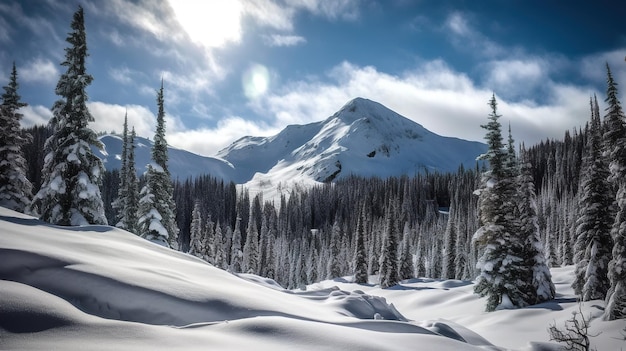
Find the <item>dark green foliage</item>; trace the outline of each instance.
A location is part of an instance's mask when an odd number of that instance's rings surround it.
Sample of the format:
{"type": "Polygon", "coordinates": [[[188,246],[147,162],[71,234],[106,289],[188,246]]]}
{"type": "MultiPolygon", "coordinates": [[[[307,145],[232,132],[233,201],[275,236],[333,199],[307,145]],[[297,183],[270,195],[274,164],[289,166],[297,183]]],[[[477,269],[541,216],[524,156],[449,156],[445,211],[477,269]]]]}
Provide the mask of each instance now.
{"type": "Polygon", "coordinates": [[[20,121],[23,116],[18,110],[27,105],[20,101],[21,97],[18,93],[17,71],[14,63],[10,77],[9,84],[3,87],[5,91],[2,95],[2,102],[0,105],[0,205],[19,212],[25,212],[32,200],[32,193],[33,187],[27,176],[27,166],[22,147],[32,139],[31,135],[23,132],[20,125],[20,121]]]}
{"type": "Polygon", "coordinates": [[[43,179],[41,188],[33,200],[33,210],[41,214],[41,220],[60,225],[107,224],[99,188],[104,170],[101,160],[93,153],[92,147],[103,148],[95,132],[88,127],[88,123],[94,121],[86,105],[88,99],[86,88],[94,78],[86,72],[87,43],[84,22],[83,10],[80,6],[73,18],[71,26],[72,30],[66,40],[70,45],[66,50],[65,61],[60,65],[67,66],[67,71],[59,78],[55,93],[61,97],[52,108],[53,116],[49,123],[53,133],[47,140],[45,146],[46,154],[42,173],[43,179]]]}

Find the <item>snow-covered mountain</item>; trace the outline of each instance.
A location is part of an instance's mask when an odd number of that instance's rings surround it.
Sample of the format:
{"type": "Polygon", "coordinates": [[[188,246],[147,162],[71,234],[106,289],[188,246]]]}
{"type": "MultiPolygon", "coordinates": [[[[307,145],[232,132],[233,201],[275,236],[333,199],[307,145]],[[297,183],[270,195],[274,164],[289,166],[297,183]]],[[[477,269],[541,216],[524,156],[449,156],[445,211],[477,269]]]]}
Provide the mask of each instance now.
{"type": "MultiPolygon", "coordinates": [[[[474,167],[477,156],[486,151],[486,144],[441,136],[429,131],[420,125],[371,100],[357,98],[349,102],[333,115],[322,121],[303,125],[290,125],[276,135],[269,137],[245,136],[217,153],[216,157],[206,157],[169,147],[169,165],[173,178],[185,179],[190,176],[207,174],[240,184],[246,184],[253,189],[266,189],[295,182],[304,183],[326,182],[352,175],[385,177],[417,174],[426,171],[453,172],[462,164],[467,167],[474,167]]],[[[107,169],[119,168],[122,141],[119,136],[107,135],[100,138],[106,149],[105,153],[98,153],[103,160],[107,169]]],[[[136,160],[138,173],[142,174],[150,160],[151,141],[137,137],[136,160]]]]}
{"type": "Polygon", "coordinates": [[[486,144],[438,135],[376,102],[361,98],[356,98],[345,105],[336,113],[323,121],[304,125],[291,125],[273,137],[243,137],[219,152],[217,156],[233,164],[241,180],[263,183],[274,183],[282,181],[307,181],[326,182],[352,175],[385,177],[416,174],[426,171],[454,172],[462,164],[467,167],[475,167],[476,157],[486,151],[486,144]]]}
{"type": "MultiPolygon", "coordinates": [[[[177,178],[183,180],[189,177],[194,177],[200,175],[209,174],[227,181],[236,180],[234,167],[226,161],[218,158],[201,156],[187,151],[171,147],[168,147],[168,154],[169,158],[168,165],[173,179],[177,178]]],[[[96,155],[102,159],[105,167],[108,170],[118,169],[121,167],[122,137],[115,135],[105,135],[99,138],[103,143],[105,147],[104,152],[94,149],[96,155]]],[[[138,175],[145,173],[147,165],[151,162],[151,152],[153,141],[140,137],[136,137],[135,161],[138,175]]]]}

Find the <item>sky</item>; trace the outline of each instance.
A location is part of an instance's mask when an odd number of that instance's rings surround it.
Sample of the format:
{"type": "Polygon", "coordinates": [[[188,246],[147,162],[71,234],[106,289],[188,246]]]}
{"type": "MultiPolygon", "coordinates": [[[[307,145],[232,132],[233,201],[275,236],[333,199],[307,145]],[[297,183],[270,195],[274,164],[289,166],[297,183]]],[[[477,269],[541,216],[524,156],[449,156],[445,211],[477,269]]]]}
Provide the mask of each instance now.
{"type": "Polygon", "coordinates": [[[88,48],[87,70],[95,79],[88,89],[90,110],[96,121],[89,125],[96,131],[121,131],[125,113],[140,136],[153,137],[156,121],[156,91],[164,79],[167,143],[209,157],[242,136],[272,136],[288,125],[316,122],[327,118],[356,96],[375,100],[440,135],[484,142],[489,100],[495,93],[504,128],[510,123],[515,141],[531,145],[548,138],[562,138],[566,130],[582,127],[589,118],[589,98],[596,94],[603,109],[606,92],[606,62],[610,66],[624,102],[626,85],[626,23],[623,19],[626,6],[617,1],[461,0],[159,0],[1,0],[0,11],[0,85],[7,85],[12,63],[16,63],[22,100],[30,105],[24,108],[23,126],[47,123],[51,115],[50,108],[59,97],[53,92],[60,76],[73,14],[80,4],[84,9],[88,48]]]}

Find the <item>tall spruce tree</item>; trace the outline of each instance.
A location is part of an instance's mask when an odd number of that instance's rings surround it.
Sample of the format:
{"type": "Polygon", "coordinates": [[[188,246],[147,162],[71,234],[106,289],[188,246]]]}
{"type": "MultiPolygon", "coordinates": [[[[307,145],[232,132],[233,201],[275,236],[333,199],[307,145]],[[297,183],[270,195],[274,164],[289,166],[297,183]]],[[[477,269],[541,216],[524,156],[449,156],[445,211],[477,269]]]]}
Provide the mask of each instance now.
{"type": "Polygon", "coordinates": [[[246,273],[255,274],[259,274],[259,263],[260,259],[259,254],[259,244],[258,231],[256,223],[254,216],[250,216],[249,221],[248,230],[243,251],[243,271],[246,273]]]}
{"type": "Polygon", "coordinates": [[[201,216],[200,205],[200,201],[196,199],[192,212],[192,217],[190,227],[190,245],[188,253],[197,257],[204,259],[203,255],[205,250],[205,246],[207,243],[203,239],[202,221],[201,216]]]}
{"type": "Polygon", "coordinates": [[[163,88],[163,80],[157,94],[157,104],[158,108],[156,132],[154,138],[151,156],[153,161],[148,165],[146,175],[146,183],[140,194],[139,221],[141,236],[149,240],[171,248],[177,250],[179,246],[178,237],[179,230],[175,218],[175,203],[173,197],[173,186],[170,173],[167,165],[168,157],[167,142],[165,138],[165,120],[163,88]]]}
{"type": "Polygon", "coordinates": [[[242,238],[241,231],[240,227],[241,217],[237,216],[236,221],[235,228],[232,234],[232,242],[230,258],[231,258],[230,265],[230,271],[236,273],[242,272],[243,253],[242,248],[242,238]]]}
{"type": "Polygon", "coordinates": [[[617,189],[616,200],[618,207],[611,233],[614,244],[612,251],[612,257],[608,267],[608,275],[610,282],[610,287],[607,293],[605,313],[604,318],[610,320],[626,318],[626,132],[626,117],[619,101],[617,85],[612,76],[609,65],[607,63],[607,96],[606,100],[608,104],[607,113],[605,117],[606,131],[604,135],[609,159],[610,179],[615,185],[617,189]]]}
{"type": "Polygon", "coordinates": [[[139,183],[136,170],[135,157],[135,142],[136,134],[133,126],[128,140],[127,163],[127,172],[125,186],[126,192],[124,195],[124,204],[122,221],[126,230],[137,235],[139,231],[138,224],[139,196],[139,183]]]}
{"type": "Polygon", "coordinates": [[[54,105],[52,109],[53,116],[49,122],[54,134],[47,139],[45,147],[46,155],[42,172],[43,176],[41,188],[34,198],[33,203],[42,220],[59,225],[107,224],[100,189],[104,168],[102,162],[92,151],[92,146],[102,150],[102,145],[94,131],[88,127],[88,123],[95,121],[86,106],[88,98],[86,88],[94,78],[86,72],[87,45],[83,10],[81,6],[74,14],[70,32],[66,40],[71,45],[65,49],[65,60],[61,65],[67,67],[67,71],[60,76],[55,93],[61,97],[54,105]]]}
{"type": "Polygon", "coordinates": [[[17,71],[14,62],[8,85],[3,87],[5,91],[2,96],[2,102],[0,106],[0,205],[19,212],[25,212],[32,200],[32,193],[33,187],[27,176],[27,166],[22,149],[22,147],[32,139],[32,135],[23,133],[21,129],[20,122],[23,116],[18,109],[27,105],[19,100],[22,100],[18,92],[17,71]]]}
{"type": "Polygon", "coordinates": [[[387,288],[395,285],[399,282],[398,275],[398,235],[393,210],[394,206],[390,205],[386,215],[386,224],[382,248],[379,261],[380,287],[383,288],[387,288]]]}
{"type": "Polygon", "coordinates": [[[116,224],[117,228],[127,229],[124,216],[126,215],[124,209],[126,205],[126,196],[128,193],[127,185],[128,177],[128,155],[129,143],[128,120],[128,116],[126,112],[123,127],[122,140],[121,165],[119,173],[119,181],[117,197],[112,204],[113,209],[117,212],[117,216],[118,220],[116,224]]]}
{"type": "Polygon", "coordinates": [[[587,143],[587,151],[581,171],[583,172],[579,202],[580,213],[577,220],[574,259],[576,263],[575,276],[572,286],[577,295],[581,296],[583,301],[605,298],[610,284],[607,274],[613,244],[610,233],[613,220],[610,209],[613,201],[613,197],[608,181],[609,171],[602,156],[601,119],[592,99],[591,104],[591,121],[587,143]]]}
{"type": "Polygon", "coordinates": [[[367,255],[365,243],[364,223],[364,211],[362,210],[357,221],[357,226],[355,236],[354,270],[354,282],[358,284],[365,284],[368,282],[368,278],[367,255]]]}
{"type": "Polygon", "coordinates": [[[513,172],[507,165],[511,164],[510,155],[504,148],[497,106],[496,99],[494,95],[489,103],[492,111],[489,115],[489,124],[481,126],[488,131],[486,135],[488,151],[480,158],[489,162],[489,170],[484,173],[479,191],[480,217],[483,226],[474,234],[473,241],[480,247],[482,254],[477,264],[480,271],[474,290],[481,296],[487,296],[486,310],[491,311],[502,308],[526,307],[531,299],[528,295],[528,269],[525,265],[523,254],[524,243],[518,236],[516,232],[517,227],[515,215],[516,178],[512,177],[513,172]]]}
{"type": "Polygon", "coordinates": [[[531,276],[532,287],[528,294],[532,298],[528,302],[531,304],[539,303],[553,299],[555,295],[555,287],[552,281],[551,274],[548,265],[543,244],[541,238],[538,221],[538,217],[535,188],[531,170],[532,166],[528,159],[528,155],[522,144],[520,152],[521,164],[520,163],[518,206],[519,232],[519,236],[526,239],[524,257],[526,261],[526,265],[531,268],[531,276]]]}

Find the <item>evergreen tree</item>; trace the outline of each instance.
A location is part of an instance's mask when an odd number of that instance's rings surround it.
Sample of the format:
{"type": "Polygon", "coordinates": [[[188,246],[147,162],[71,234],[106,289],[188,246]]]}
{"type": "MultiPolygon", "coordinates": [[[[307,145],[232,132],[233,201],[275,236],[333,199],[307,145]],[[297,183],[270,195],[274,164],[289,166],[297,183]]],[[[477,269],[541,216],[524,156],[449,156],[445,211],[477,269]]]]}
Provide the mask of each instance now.
{"type": "Polygon", "coordinates": [[[399,251],[398,268],[398,279],[403,280],[413,278],[414,274],[412,258],[410,251],[410,242],[411,230],[408,222],[405,222],[404,226],[402,239],[399,251]]]}
{"type": "Polygon", "coordinates": [[[527,294],[527,279],[529,275],[522,255],[524,246],[516,232],[515,206],[516,184],[515,179],[511,177],[513,173],[507,165],[511,163],[509,154],[504,149],[501,132],[501,126],[498,120],[501,116],[497,114],[497,103],[494,95],[489,104],[492,110],[489,116],[489,124],[481,126],[487,130],[486,138],[489,150],[480,158],[489,162],[490,169],[483,174],[482,184],[479,190],[480,218],[483,225],[474,235],[473,240],[482,249],[482,255],[477,263],[480,271],[474,291],[481,296],[487,296],[487,303],[486,310],[491,311],[501,308],[522,307],[527,306],[531,299],[527,294]]]}
{"type": "Polygon", "coordinates": [[[382,288],[387,288],[395,285],[399,282],[398,275],[398,238],[397,230],[391,205],[387,212],[386,219],[386,226],[384,239],[379,262],[380,286],[382,288]]]}
{"type": "Polygon", "coordinates": [[[125,229],[130,232],[136,234],[139,232],[138,225],[139,195],[139,183],[137,175],[135,160],[135,141],[136,135],[134,127],[133,127],[129,138],[127,156],[127,173],[125,185],[126,189],[126,193],[124,195],[124,204],[122,221],[125,229]]]}
{"type": "Polygon", "coordinates": [[[576,262],[575,279],[572,285],[576,294],[581,296],[583,301],[598,299],[604,299],[610,284],[607,274],[609,261],[611,257],[612,242],[610,234],[613,220],[610,209],[613,201],[608,180],[609,171],[601,154],[602,144],[600,116],[595,113],[595,108],[592,100],[592,117],[587,144],[587,152],[584,160],[583,175],[581,185],[581,195],[579,199],[580,214],[577,221],[575,249],[575,256],[574,261],[576,262]]]}
{"type": "Polygon", "coordinates": [[[221,245],[221,234],[219,243],[217,242],[215,224],[212,220],[211,216],[209,215],[206,220],[202,232],[202,251],[201,256],[204,260],[214,265],[214,266],[218,266],[215,259],[216,247],[217,245],[221,245]]]}
{"type": "Polygon", "coordinates": [[[456,275],[456,267],[455,263],[456,251],[456,245],[457,237],[455,219],[453,210],[456,211],[456,208],[450,207],[448,215],[448,219],[444,236],[443,261],[443,279],[454,279],[456,275]]]}
{"type": "Polygon", "coordinates": [[[532,269],[531,274],[532,290],[528,293],[531,298],[528,302],[531,304],[539,303],[553,299],[555,295],[555,288],[551,278],[551,275],[545,255],[545,251],[542,243],[539,229],[535,190],[531,172],[531,165],[528,159],[527,154],[523,145],[520,154],[522,160],[519,178],[519,200],[518,209],[519,217],[519,236],[526,239],[524,257],[527,261],[526,265],[532,269]]]}
{"type": "Polygon", "coordinates": [[[0,205],[19,212],[24,212],[31,204],[33,187],[27,176],[27,166],[22,149],[24,145],[32,140],[32,135],[23,133],[20,126],[20,121],[23,116],[18,109],[27,105],[19,100],[22,100],[18,92],[17,71],[14,62],[8,85],[3,87],[5,91],[2,96],[2,103],[0,106],[0,205]]]}
{"type": "Polygon", "coordinates": [[[340,277],[341,273],[339,263],[339,255],[341,247],[341,236],[342,238],[341,228],[338,217],[336,218],[331,230],[331,234],[329,246],[329,253],[327,271],[326,275],[327,279],[332,279],[340,277]]]}
{"type": "Polygon", "coordinates": [[[626,133],[626,118],[618,98],[617,84],[614,80],[607,63],[607,97],[606,101],[609,105],[605,117],[606,130],[605,135],[605,142],[608,148],[607,152],[610,162],[609,168],[611,173],[609,178],[617,187],[616,201],[618,207],[611,233],[614,244],[612,251],[612,257],[608,267],[608,275],[610,282],[610,287],[607,293],[605,313],[604,318],[610,320],[626,318],[626,133]]]}
{"type": "Polygon", "coordinates": [[[175,205],[173,197],[173,187],[170,174],[167,165],[168,157],[167,142],[165,138],[165,121],[163,87],[162,81],[157,96],[158,113],[157,118],[157,127],[152,150],[152,163],[148,165],[146,175],[146,183],[140,194],[139,223],[141,236],[149,240],[176,250],[178,246],[178,228],[175,219],[175,205]]]}
{"type": "Polygon", "coordinates": [[[203,237],[202,223],[200,207],[200,201],[196,200],[192,212],[192,217],[190,229],[190,243],[189,254],[199,257],[204,259],[203,254],[205,250],[203,246],[209,243],[204,242],[203,237]]]}
{"type": "Polygon", "coordinates": [[[249,217],[250,222],[248,226],[248,231],[243,252],[243,271],[246,273],[255,274],[259,274],[259,245],[258,232],[256,224],[256,220],[253,215],[249,217]]]}
{"type": "Polygon", "coordinates": [[[355,235],[355,242],[354,265],[354,282],[358,284],[366,284],[368,280],[367,254],[365,246],[365,236],[363,224],[364,219],[363,216],[363,210],[358,219],[356,232],[355,235]]]}
{"type": "Polygon", "coordinates": [[[125,209],[126,205],[126,197],[128,193],[127,183],[128,179],[128,155],[129,145],[128,120],[126,112],[123,126],[122,143],[121,164],[119,176],[118,196],[112,204],[113,209],[117,211],[118,222],[116,223],[116,227],[124,229],[127,229],[125,218],[126,213],[125,209]]]}
{"type": "Polygon", "coordinates": [[[242,238],[240,226],[241,218],[238,216],[236,220],[235,228],[232,235],[231,258],[230,267],[230,271],[237,273],[242,272],[242,263],[243,259],[242,244],[241,245],[242,238]]]}
{"type": "Polygon", "coordinates": [[[227,269],[227,265],[225,261],[225,257],[223,241],[223,236],[222,227],[218,221],[215,227],[215,236],[212,256],[212,261],[215,267],[223,269],[227,269]]]}
{"type": "Polygon", "coordinates": [[[49,123],[54,133],[46,142],[46,153],[44,166],[42,172],[43,176],[42,185],[33,202],[36,210],[41,214],[41,219],[54,224],[63,225],[107,224],[99,186],[101,185],[104,168],[101,161],[92,151],[92,146],[102,149],[102,144],[98,139],[96,133],[88,127],[88,123],[94,121],[86,105],[88,98],[85,88],[92,82],[93,77],[86,73],[87,46],[83,10],[81,6],[74,14],[71,26],[72,30],[66,40],[70,45],[66,50],[65,61],[60,65],[67,66],[67,71],[60,76],[55,93],[61,97],[54,105],[52,109],[53,116],[49,123]]]}

